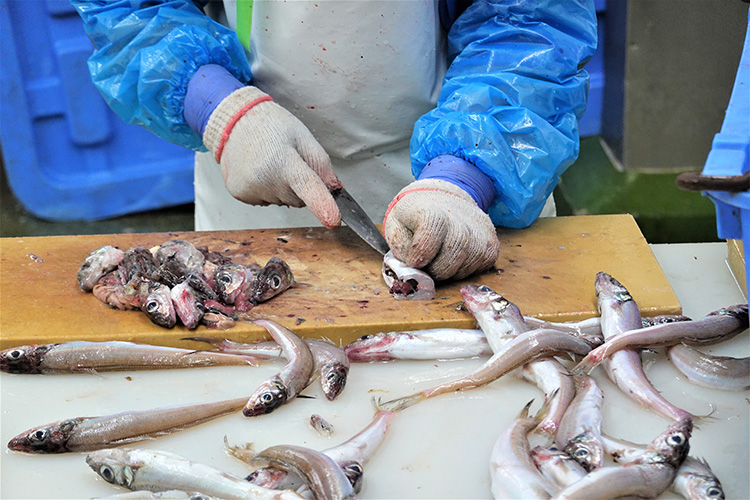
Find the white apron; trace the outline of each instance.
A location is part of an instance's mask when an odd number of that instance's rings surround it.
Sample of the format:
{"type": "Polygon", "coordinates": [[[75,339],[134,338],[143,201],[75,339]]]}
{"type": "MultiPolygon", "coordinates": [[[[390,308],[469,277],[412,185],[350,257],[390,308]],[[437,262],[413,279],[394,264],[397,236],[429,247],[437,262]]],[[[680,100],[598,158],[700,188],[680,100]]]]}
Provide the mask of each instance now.
{"type": "MultiPolygon", "coordinates": [[[[408,145],[415,120],[435,106],[446,67],[445,35],[440,26],[437,2],[432,0],[394,1],[328,1],[254,1],[249,56],[255,85],[302,121],[331,156],[335,172],[346,188],[376,223],[381,223],[387,206],[400,189],[412,181],[408,145]]],[[[321,224],[306,208],[258,207],[238,202],[226,191],[220,169],[209,153],[197,153],[195,175],[196,230],[316,226],[321,224]]],[[[236,5],[234,0],[224,0],[228,26],[236,30],[236,5]]]]}

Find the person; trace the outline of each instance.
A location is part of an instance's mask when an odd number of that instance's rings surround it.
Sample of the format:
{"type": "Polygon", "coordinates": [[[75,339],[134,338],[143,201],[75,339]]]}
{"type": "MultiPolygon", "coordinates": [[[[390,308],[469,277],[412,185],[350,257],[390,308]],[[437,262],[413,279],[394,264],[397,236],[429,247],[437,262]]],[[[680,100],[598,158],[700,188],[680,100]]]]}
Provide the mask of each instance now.
{"type": "Polygon", "coordinates": [[[345,1],[71,0],[95,49],[88,62],[93,81],[111,107],[125,122],[143,125],[158,136],[196,151],[195,182],[196,230],[307,226],[318,222],[331,229],[340,225],[340,213],[329,192],[343,184],[374,220],[383,220],[383,233],[395,256],[410,266],[424,269],[437,280],[458,279],[492,267],[501,249],[495,226],[523,229],[553,204],[551,194],[562,172],[578,157],[579,145],[577,122],[585,108],[589,78],[582,68],[597,46],[594,0],[483,0],[345,1]]]}

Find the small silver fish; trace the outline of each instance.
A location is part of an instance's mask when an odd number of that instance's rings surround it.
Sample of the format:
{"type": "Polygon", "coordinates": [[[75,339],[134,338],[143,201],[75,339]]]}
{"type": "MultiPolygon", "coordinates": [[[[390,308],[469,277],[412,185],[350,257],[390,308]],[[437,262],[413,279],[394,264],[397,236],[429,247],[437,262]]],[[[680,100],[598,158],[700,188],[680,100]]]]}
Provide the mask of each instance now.
{"type": "Polygon", "coordinates": [[[291,331],[279,324],[271,320],[256,320],[254,323],[265,328],[281,347],[284,356],[288,361],[282,370],[271,378],[260,385],[249,399],[243,410],[243,414],[248,417],[270,413],[295,397],[303,389],[307,386],[314,367],[314,360],[308,345],[291,331]]]}
{"type": "Polygon", "coordinates": [[[115,448],[99,450],[89,453],[86,457],[86,462],[90,468],[106,481],[132,490],[161,491],[176,490],[200,492],[205,495],[228,499],[249,499],[298,500],[303,498],[294,492],[266,489],[204,464],[194,462],[175,454],[156,450],[115,448]]]}
{"type": "Polygon", "coordinates": [[[480,329],[463,329],[439,328],[433,329],[393,332],[384,332],[365,335],[346,345],[344,349],[350,361],[360,362],[402,360],[455,359],[492,355],[486,336],[480,329]]]}
{"type": "Polygon", "coordinates": [[[576,395],[562,419],[556,438],[557,447],[564,451],[577,461],[589,472],[603,466],[604,455],[601,435],[602,423],[602,416],[601,409],[604,396],[593,377],[584,376],[575,378],[576,395]]]}

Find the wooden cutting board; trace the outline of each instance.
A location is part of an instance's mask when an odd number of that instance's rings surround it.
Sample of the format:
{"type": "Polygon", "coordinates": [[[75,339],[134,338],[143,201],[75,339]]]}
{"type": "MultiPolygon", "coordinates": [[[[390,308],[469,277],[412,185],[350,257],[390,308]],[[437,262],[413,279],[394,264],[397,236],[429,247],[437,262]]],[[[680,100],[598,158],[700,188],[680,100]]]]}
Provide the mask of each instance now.
{"type": "Polygon", "coordinates": [[[430,301],[396,301],[390,294],[381,277],[382,258],[346,227],[333,231],[317,228],[232,231],[65,236],[0,239],[0,347],[79,340],[103,341],[120,340],[175,346],[200,348],[206,345],[180,340],[189,335],[216,335],[244,341],[266,338],[265,330],[243,320],[227,331],[208,330],[203,326],[191,331],[180,325],[169,330],[155,325],[140,311],[115,311],[78,288],[76,276],[80,264],[94,250],[107,243],[125,250],[134,246],[151,247],[172,239],[184,239],[232,255],[235,262],[265,264],[273,255],[287,260],[300,284],[245,314],[244,319],[272,318],[306,337],[325,337],[345,344],[364,334],[388,331],[449,327],[471,328],[476,325],[471,314],[462,308],[461,285],[485,284],[517,304],[525,315],[556,321],[579,320],[598,315],[593,281],[598,270],[607,272],[627,286],[645,316],[681,313],[681,306],[633,218],[629,215],[603,215],[540,219],[529,228],[521,230],[498,229],[502,247],[495,268],[488,272],[438,286],[436,298],[430,301]]]}

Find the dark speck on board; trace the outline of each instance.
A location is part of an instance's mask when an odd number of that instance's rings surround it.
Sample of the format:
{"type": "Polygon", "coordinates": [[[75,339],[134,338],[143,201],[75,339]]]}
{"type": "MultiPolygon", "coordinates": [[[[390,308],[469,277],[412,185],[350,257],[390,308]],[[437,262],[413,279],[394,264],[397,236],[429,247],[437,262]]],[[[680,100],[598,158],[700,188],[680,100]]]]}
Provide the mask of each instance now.
{"type": "Polygon", "coordinates": [[[307,320],[301,317],[298,317],[295,322],[295,325],[299,325],[307,320]]]}
{"type": "Polygon", "coordinates": [[[543,275],[542,278],[544,279],[548,279],[548,280],[552,278],[549,276],[543,275]]]}
{"type": "Polygon", "coordinates": [[[286,238],[279,237],[275,239],[277,239],[277,241],[278,241],[285,244],[288,243],[288,240],[284,239],[286,238]]]}

